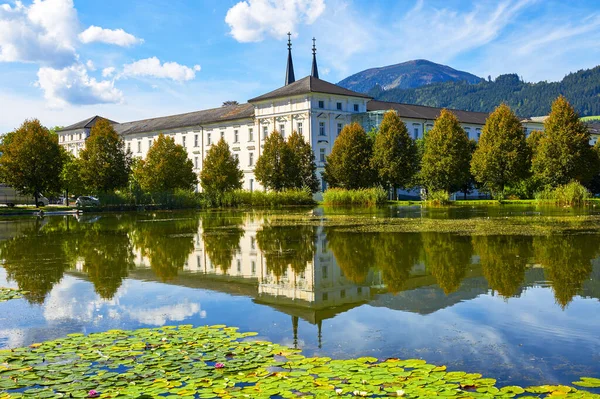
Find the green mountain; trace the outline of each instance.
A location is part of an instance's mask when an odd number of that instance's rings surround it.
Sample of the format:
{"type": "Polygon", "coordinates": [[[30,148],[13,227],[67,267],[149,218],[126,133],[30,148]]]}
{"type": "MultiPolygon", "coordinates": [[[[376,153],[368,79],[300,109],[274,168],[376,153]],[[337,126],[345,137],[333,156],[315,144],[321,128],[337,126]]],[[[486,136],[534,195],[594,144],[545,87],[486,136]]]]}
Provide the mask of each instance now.
{"type": "Polygon", "coordinates": [[[503,102],[507,103],[518,115],[523,117],[547,115],[550,111],[550,106],[554,99],[560,95],[564,95],[582,116],[600,115],[600,65],[594,68],[571,73],[558,82],[546,82],[530,83],[522,81],[517,74],[508,74],[499,76],[493,81],[483,81],[473,84],[463,81],[452,81],[432,84],[415,88],[405,89],[395,88],[387,90],[378,85],[367,93],[379,100],[483,112],[491,112],[498,105],[503,102]]]}
{"type": "Polygon", "coordinates": [[[383,67],[368,69],[355,74],[348,77],[339,82],[338,85],[354,91],[366,93],[374,87],[379,86],[385,90],[397,88],[403,89],[414,88],[434,83],[438,83],[450,81],[463,81],[471,83],[477,83],[482,81],[483,79],[467,72],[459,71],[447,66],[438,64],[425,60],[415,60],[383,67]]]}

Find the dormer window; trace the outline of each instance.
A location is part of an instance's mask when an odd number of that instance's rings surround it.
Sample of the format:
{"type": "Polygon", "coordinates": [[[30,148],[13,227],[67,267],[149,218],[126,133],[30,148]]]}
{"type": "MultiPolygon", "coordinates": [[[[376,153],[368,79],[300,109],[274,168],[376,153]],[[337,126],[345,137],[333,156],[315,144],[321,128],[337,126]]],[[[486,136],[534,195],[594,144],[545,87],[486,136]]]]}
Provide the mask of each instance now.
{"type": "Polygon", "coordinates": [[[319,108],[323,109],[324,107],[324,102],[323,100],[319,100],[318,103],[318,108],[319,108]]]}

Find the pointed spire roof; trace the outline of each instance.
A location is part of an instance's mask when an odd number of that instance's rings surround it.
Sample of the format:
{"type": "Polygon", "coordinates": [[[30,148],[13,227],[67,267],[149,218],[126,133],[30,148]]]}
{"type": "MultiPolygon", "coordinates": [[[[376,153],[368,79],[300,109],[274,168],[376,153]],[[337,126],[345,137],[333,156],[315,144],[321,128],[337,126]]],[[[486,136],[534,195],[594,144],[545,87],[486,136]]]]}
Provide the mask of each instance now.
{"type": "Polygon", "coordinates": [[[312,63],[311,76],[315,78],[319,78],[317,63],[316,58],[316,43],[315,45],[316,40],[313,36],[313,49],[312,47],[313,56],[312,63]]]}
{"type": "Polygon", "coordinates": [[[293,65],[291,49],[292,44],[291,43],[291,34],[292,33],[288,32],[288,56],[286,72],[285,85],[288,85],[295,82],[295,78],[293,65]]]}

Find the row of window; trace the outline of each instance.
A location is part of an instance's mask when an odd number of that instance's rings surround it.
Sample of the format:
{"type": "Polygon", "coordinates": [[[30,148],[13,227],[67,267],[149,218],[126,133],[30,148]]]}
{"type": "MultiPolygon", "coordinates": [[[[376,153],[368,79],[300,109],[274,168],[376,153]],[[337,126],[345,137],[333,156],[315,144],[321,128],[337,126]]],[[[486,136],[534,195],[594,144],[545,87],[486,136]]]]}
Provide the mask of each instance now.
{"type": "MultiPolygon", "coordinates": [[[[318,108],[323,109],[325,108],[325,104],[324,100],[319,100],[318,103],[318,108]]],[[[341,111],[343,108],[343,103],[341,102],[337,102],[336,105],[336,109],[341,111]]],[[[359,104],[353,104],[353,108],[354,112],[359,112],[359,104]]]]}
{"type": "Polygon", "coordinates": [[[61,135],[59,137],[59,142],[63,142],[67,141],[67,137],[68,137],[68,141],[73,141],[75,137],[76,140],[80,140],[83,138],[87,138],[89,134],[85,133],[77,133],[79,134],[61,135]]]}

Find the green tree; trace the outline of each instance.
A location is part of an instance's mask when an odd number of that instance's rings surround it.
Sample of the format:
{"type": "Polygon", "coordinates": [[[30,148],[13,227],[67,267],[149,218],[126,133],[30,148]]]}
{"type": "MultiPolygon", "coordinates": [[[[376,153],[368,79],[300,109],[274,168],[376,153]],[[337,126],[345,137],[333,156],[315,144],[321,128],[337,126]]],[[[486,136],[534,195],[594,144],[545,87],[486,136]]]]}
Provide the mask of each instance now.
{"type": "Polygon", "coordinates": [[[222,137],[216,145],[211,146],[206,155],[200,175],[201,184],[204,192],[210,195],[218,195],[228,191],[242,188],[243,173],[239,167],[239,160],[233,156],[228,145],[222,137]]]}
{"type": "Polygon", "coordinates": [[[451,112],[444,109],[427,135],[425,143],[425,148],[421,164],[420,179],[424,187],[431,191],[443,190],[449,193],[456,192],[466,185],[470,178],[470,162],[471,154],[469,140],[455,115],[451,112]]]}
{"type": "Polygon", "coordinates": [[[257,180],[267,189],[276,191],[280,191],[293,187],[292,180],[294,173],[292,166],[293,160],[293,155],[283,137],[278,131],[274,131],[266,138],[263,151],[256,163],[254,171],[257,180]]]}
{"type": "Polygon", "coordinates": [[[204,243],[205,252],[213,267],[218,267],[225,275],[231,267],[233,258],[240,250],[240,241],[244,234],[243,219],[239,213],[220,213],[209,213],[203,216],[202,221],[202,239],[204,243]]]}
{"type": "Polygon", "coordinates": [[[373,149],[373,155],[371,161],[371,165],[378,175],[380,181],[388,188],[393,188],[393,195],[396,199],[397,188],[405,188],[409,186],[412,181],[418,167],[418,157],[416,144],[410,137],[405,125],[395,111],[387,111],[384,115],[382,123],[380,124],[379,131],[375,138],[373,149]]]}
{"type": "Polygon", "coordinates": [[[191,190],[198,182],[197,176],[193,170],[194,166],[185,149],[182,145],[176,144],[173,138],[160,134],[149,149],[145,160],[141,160],[137,166],[139,175],[138,179],[142,189],[151,192],[169,192],[179,189],[191,190]]]}
{"type": "Polygon", "coordinates": [[[436,279],[438,284],[444,291],[446,295],[454,292],[458,290],[466,274],[467,270],[471,263],[472,251],[472,247],[470,238],[466,236],[461,236],[443,233],[423,233],[422,237],[425,265],[430,272],[436,279]]]}
{"type": "Polygon", "coordinates": [[[65,190],[66,205],[69,206],[69,194],[78,195],[84,192],[84,186],[81,177],[81,166],[79,160],[69,152],[63,150],[63,165],[60,176],[61,180],[61,188],[65,190]]]}
{"type": "Polygon", "coordinates": [[[552,105],[552,110],[544,123],[544,135],[540,138],[532,158],[532,170],[542,183],[551,187],[566,184],[573,180],[584,183],[590,180],[598,171],[598,164],[596,155],[589,144],[590,136],[587,126],[581,122],[577,113],[564,97],[560,95],[552,105]]]}
{"type": "Polygon", "coordinates": [[[319,181],[316,175],[316,167],[314,153],[309,143],[305,141],[303,136],[294,130],[287,140],[288,147],[292,156],[292,186],[299,189],[308,188],[313,194],[319,190],[319,181]]]}
{"type": "Polygon", "coordinates": [[[63,156],[56,134],[53,134],[36,119],[25,121],[19,128],[3,137],[0,146],[0,174],[4,182],[22,193],[34,196],[36,205],[39,206],[38,199],[40,194],[44,192],[58,192],[60,188],[60,176],[63,164],[63,156]]]}
{"type": "Polygon", "coordinates": [[[371,187],[375,185],[375,174],[370,165],[370,161],[372,154],[372,145],[363,128],[357,123],[352,123],[344,127],[335,142],[331,153],[327,158],[324,176],[325,181],[332,187],[337,187],[347,189],[357,189],[371,187]]]}
{"type": "Polygon", "coordinates": [[[515,185],[523,179],[527,177],[529,170],[530,155],[528,149],[524,129],[519,119],[506,104],[501,104],[487,119],[477,146],[471,161],[471,171],[475,179],[484,189],[488,190],[495,196],[504,191],[505,187],[515,185]]]}
{"type": "Polygon", "coordinates": [[[115,131],[110,122],[104,119],[99,119],[93,127],[83,149],[80,154],[81,170],[81,177],[85,187],[89,190],[96,193],[101,192],[109,192],[127,186],[129,176],[131,161],[131,155],[129,151],[126,151],[124,142],[115,131]]]}

